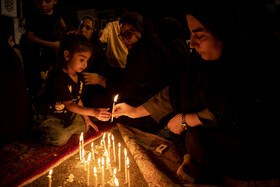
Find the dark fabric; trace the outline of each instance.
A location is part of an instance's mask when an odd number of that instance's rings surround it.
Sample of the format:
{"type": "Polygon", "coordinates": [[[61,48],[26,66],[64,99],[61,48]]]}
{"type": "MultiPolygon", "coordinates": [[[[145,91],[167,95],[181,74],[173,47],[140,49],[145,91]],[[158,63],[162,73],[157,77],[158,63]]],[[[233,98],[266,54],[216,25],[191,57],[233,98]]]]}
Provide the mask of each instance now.
{"type": "Polygon", "coordinates": [[[170,59],[168,54],[162,46],[160,46],[157,39],[146,41],[148,40],[140,39],[135,45],[128,54],[127,59],[127,64],[125,69],[124,76],[119,80],[115,81],[111,79],[107,82],[107,87],[115,93],[119,93],[119,102],[125,102],[133,106],[138,106],[142,104],[162,89],[168,84],[167,80],[169,75],[167,71],[170,63],[170,59]]]}
{"type": "Polygon", "coordinates": [[[85,93],[84,86],[84,78],[82,73],[78,73],[78,83],[74,82],[69,75],[61,70],[58,70],[58,72],[52,72],[49,77],[45,86],[39,95],[36,99],[36,109],[42,114],[49,114],[55,116],[60,119],[67,121],[71,118],[72,112],[68,111],[65,107],[63,103],[65,101],[72,101],[77,104],[82,97],[83,97],[85,93]]]}
{"type": "MultiPolygon", "coordinates": [[[[21,38],[20,45],[21,50],[24,63],[25,75],[27,79],[27,86],[30,90],[33,97],[40,91],[42,85],[46,78],[49,69],[56,61],[56,53],[52,48],[40,45],[30,41],[27,38],[25,33],[21,38]]],[[[60,21],[62,17],[56,10],[53,15],[45,15],[39,12],[40,11],[35,11],[34,14],[30,15],[26,20],[25,28],[27,32],[34,32],[34,35],[44,40],[49,41],[59,41],[62,33],[60,21]]]]}
{"type": "Polygon", "coordinates": [[[0,96],[2,99],[0,116],[1,120],[1,124],[0,147],[13,141],[18,140],[28,133],[31,127],[31,108],[28,97],[26,87],[26,83],[23,70],[21,61],[11,46],[9,45],[8,40],[3,44],[1,40],[0,67],[0,75],[1,89],[0,96]]]}
{"type": "MultiPolygon", "coordinates": [[[[85,106],[97,108],[111,107],[112,103],[113,96],[112,95],[108,90],[103,87],[99,85],[86,85],[85,88],[85,97],[83,98],[83,102],[85,106]]],[[[105,54],[103,50],[101,42],[97,39],[92,39],[91,41],[93,48],[92,63],[88,65],[86,72],[92,73],[96,73],[106,78],[114,78],[111,74],[111,68],[106,59],[105,54]]]]}

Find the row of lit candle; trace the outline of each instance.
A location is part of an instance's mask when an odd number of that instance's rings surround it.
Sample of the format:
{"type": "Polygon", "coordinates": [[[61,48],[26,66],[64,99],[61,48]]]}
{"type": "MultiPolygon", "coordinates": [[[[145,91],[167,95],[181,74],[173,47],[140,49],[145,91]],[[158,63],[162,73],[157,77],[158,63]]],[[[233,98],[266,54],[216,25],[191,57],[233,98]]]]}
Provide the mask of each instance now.
{"type": "MultiPolygon", "coordinates": [[[[99,147],[104,148],[104,152],[101,161],[101,165],[100,162],[100,158],[98,158],[98,168],[94,167],[93,169],[95,185],[97,187],[98,183],[97,173],[101,172],[101,183],[103,187],[105,184],[105,164],[104,157],[106,160],[106,170],[108,170],[110,174],[110,176],[113,176],[112,179],[115,185],[115,186],[119,186],[119,183],[117,178],[116,177],[116,167],[112,173],[111,161],[110,163],[111,143],[111,138],[112,140],[113,157],[115,164],[116,162],[116,154],[114,136],[109,133],[108,136],[108,145],[106,148],[106,141],[105,143],[106,134],[105,132],[102,139],[101,139],[99,147]]],[[[90,164],[91,160],[95,161],[95,151],[94,142],[92,142],[91,147],[91,151],[89,151],[88,158],[89,159],[85,160],[84,141],[83,134],[82,132],[80,137],[79,144],[79,152],[80,160],[83,165],[85,171],[87,171],[87,184],[89,187],[90,179],[90,164]]],[[[124,148],[124,152],[125,178],[125,183],[130,187],[130,178],[129,163],[129,159],[127,156],[127,152],[126,148],[124,148]]],[[[121,171],[121,145],[122,144],[118,143],[118,163],[119,169],[117,170],[121,171]]],[[[49,179],[49,187],[51,187],[52,181],[52,174],[53,170],[50,170],[48,177],[49,179]]]]}

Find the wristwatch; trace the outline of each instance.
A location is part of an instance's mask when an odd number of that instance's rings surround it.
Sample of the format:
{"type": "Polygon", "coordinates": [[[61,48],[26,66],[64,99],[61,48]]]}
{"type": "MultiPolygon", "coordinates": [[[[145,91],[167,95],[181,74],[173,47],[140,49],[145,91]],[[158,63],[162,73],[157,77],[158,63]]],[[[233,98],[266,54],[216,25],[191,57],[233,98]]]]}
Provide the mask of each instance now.
{"type": "Polygon", "coordinates": [[[181,127],[184,128],[182,129],[187,131],[190,127],[186,122],[185,119],[185,114],[183,113],[181,117],[181,127]]]}

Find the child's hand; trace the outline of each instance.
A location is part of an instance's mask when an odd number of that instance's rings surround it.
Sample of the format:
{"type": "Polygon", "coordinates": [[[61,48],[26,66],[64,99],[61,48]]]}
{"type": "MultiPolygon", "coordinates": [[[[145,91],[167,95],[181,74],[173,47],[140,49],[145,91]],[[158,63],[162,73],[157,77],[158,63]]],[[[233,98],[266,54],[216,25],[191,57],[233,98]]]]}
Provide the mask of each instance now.
{"type": "Polygon", "coordinates": [[[96,132],[99,131],[98,127],[87,117],[86,119],[85,117],[86,130],[89,130],[90,125],[96,132]]]}
{"type": "Polygon", "coordinates": [[[96,109],[92,109],[94,110],[94,115],[92,116],[95,116],[98,120],[103,121],[107,121],[111,118],[111,114],[112,113],[108,112],[109,108],[94,108],[96,109]]]}

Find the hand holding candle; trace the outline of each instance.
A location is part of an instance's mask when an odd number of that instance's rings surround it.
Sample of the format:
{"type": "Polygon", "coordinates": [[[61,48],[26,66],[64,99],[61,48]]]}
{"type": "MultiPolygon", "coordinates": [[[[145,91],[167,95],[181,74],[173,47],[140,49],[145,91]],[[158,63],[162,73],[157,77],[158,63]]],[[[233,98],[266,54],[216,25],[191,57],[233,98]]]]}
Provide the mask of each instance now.
{"type": "Polygon", "coordinates": [[[114,100],[112,110],[111,123],[113,122],[113,114],[115,106],[115,102],[116,104],[118,97],[118,93],[114,98],[114,100]]]}

